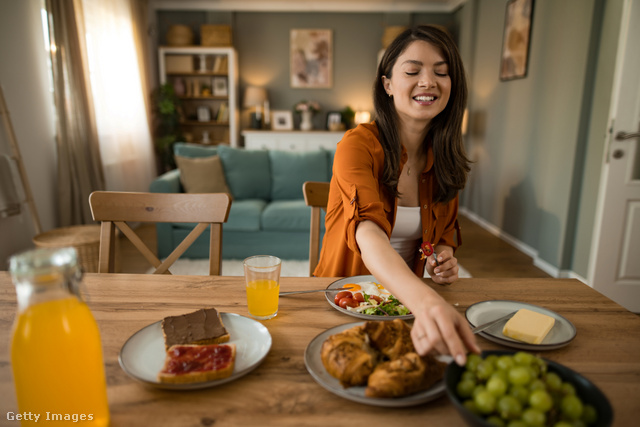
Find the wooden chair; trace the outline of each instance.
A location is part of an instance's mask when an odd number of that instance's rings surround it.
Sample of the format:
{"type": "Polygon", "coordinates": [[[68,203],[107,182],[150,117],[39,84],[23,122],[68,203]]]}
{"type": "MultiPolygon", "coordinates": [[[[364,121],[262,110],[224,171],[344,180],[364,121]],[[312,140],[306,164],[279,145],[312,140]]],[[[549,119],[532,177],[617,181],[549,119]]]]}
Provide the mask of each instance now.
{"type": "Polygon", "coordinates": [[[306,205],[311,207],[310,235],[309,258],[309,274],[311,277],[318,263],[320,251],[320,229],[321,209],[326,210],[328,199],[330,183],[326,182],[314,182],[308,181],[303,183],[303,192],[306,205]]]}
{"type": "Polygon", "coordinates": [[[225,193],[193,194],[179,193],[174,194],[95,191],[88,197],[94,221],[101,221],[99,260],[98,273],[113,273],[115,269],[115,251],[116,243],[115,226],[120,230],[155,268],[154,274],[171,274],[168,269],[191,245],[209,225],[210,227],[209,275],[220,275],[221,267],[222,226],[227,220],[231,204],[230,196],[225,193]],[[174,222],[199,223],[162,263],[155,254],[140,238],[126,222],[174,222]]]}

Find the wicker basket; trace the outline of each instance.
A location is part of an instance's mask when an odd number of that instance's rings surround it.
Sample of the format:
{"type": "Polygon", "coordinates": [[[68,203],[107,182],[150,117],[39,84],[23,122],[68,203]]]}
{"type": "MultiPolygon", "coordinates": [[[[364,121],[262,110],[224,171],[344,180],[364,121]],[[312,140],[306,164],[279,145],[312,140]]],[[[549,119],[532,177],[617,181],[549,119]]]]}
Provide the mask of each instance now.
{"type": "Polygon", "coordinates": [[[100,233],[100,225],[79,225],[75,226],[54,229],[35,236],[33,241],[37,248],[50,248],[73,247],[78,251],[79,263],[84,272],[98,272],[100,233]]]}
{"type": "Polygon", "coordinates": [[[227,25],[201,25],[201,45],[204,46],[227,47],[232,46],[232,35],[231,26],[227,25]]]}

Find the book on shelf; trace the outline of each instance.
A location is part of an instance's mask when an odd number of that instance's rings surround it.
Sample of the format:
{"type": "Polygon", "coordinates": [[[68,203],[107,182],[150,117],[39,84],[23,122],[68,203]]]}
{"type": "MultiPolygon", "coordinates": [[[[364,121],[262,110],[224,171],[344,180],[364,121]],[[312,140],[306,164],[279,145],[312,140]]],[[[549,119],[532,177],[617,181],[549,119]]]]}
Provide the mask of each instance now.
{"type": "Polygon", "coordinates": [[[219,108],[217,113],[216,120],[218,122],[225,122],[229,121],[229,111],[228,104],[226,103],[222,103],[219,108]]]}

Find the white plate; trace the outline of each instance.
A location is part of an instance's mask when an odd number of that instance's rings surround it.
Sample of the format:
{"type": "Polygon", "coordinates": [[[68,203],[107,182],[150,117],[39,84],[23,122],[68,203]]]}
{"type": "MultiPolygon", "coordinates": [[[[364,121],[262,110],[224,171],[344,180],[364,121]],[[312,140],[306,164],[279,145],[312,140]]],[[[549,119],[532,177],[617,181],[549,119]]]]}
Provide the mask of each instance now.
{"type": "MultiPolygon", "coordinates": [[[[337,310],[346,314],[359,318],[369,320],[381,320],[389,318],[396,318],[405,320],[414,319],[414,315],[412,314],[398,316],[394,316],[372,315],[350,311],[342,308],[334,303],[334,299],[337,292],[325,292],[325,296],[330,305],[337,310]]],[[[347,285],[362,282],[374,282],[379,283],[373,275],[362,275],[358,276],[347,277],[336,281],[330,284],[326,289],[332,289],[341,288],[347,285]]]]}
{"type": "MultiPolygon", "coordinates": [[[[427,390],[407,396],[399,398],[374,398],[365,396],[365,391],[366,387],[360,386],[344,388],[337,379],[330,375],[325,369],[321,359],[321,348],[324,341],[330,336],[355,326],[363,324],[363,322],[357,322],[334,327],[318,335],[310,342],[305,351],[305,364],[312,377],[323,387],[327,390],[341,397],[357,402],[374,406],[387,407],[405,407],[418,405],[436,399],[445,393],[445,386],[444,379],[440,380],[427,390]]],[[[453,359],[445,356],[440,356],[440,360],[446,363],[450,363],[453,359]]]]}
{"type": "Polygon", "coordinates": [[[120,351],[119,360],[121,366],[126,373],[135,379],[152,386],[165,389],[184,390],[189,390],[205,388],[216,386],[235,380],[247,374],[254,369],[264,360],[272,345],[272,339],[266,327],[252,319],[232,313],[220,313],[223,322],[230,335],[230,342],[236,344],[236,359],[233,374],[229,377],[218,380],[194,383],[180,384],[162,383],[157,380],[157,375],[164,365],[166,353],[163,334],[160,321],[147,326],[137,332],[127,340],[120,351]]]}
{"type": "Polygon", "coordinates": [[[552,311],[542,307],[530,304],[520,302],[504,300],[493,300],[476,303],[468,307],[465,313],[467,319],[472,327],[494,320],[511,312],[524,308],[553,317],[555,321],[554,325],[549,333],[540,344],[530,344],[515,340],[502,334],[502,330],[506,321],[497,324],[479,333],[482,336],[493,342],[518,349],[538,351],[541,350],[551,350],[563,347],[570,343],[576,337],[576,328],[571,322],[562,316],[552,311]]]}

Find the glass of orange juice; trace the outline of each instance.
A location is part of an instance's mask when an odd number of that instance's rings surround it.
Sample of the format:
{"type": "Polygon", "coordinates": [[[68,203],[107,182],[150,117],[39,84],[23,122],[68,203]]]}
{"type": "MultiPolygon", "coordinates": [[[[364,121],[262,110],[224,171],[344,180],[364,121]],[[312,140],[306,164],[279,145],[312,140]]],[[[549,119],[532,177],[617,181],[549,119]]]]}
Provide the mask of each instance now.
{"type": "Polygon", "coordinates": [[[261,320],[270,319],[276,316],[278,311],[279,285],[281,266],[281,259],[275,256],[263,255],[258,255],[244,259],[244,271],[248,309],[251,316],[261,320]]]}

